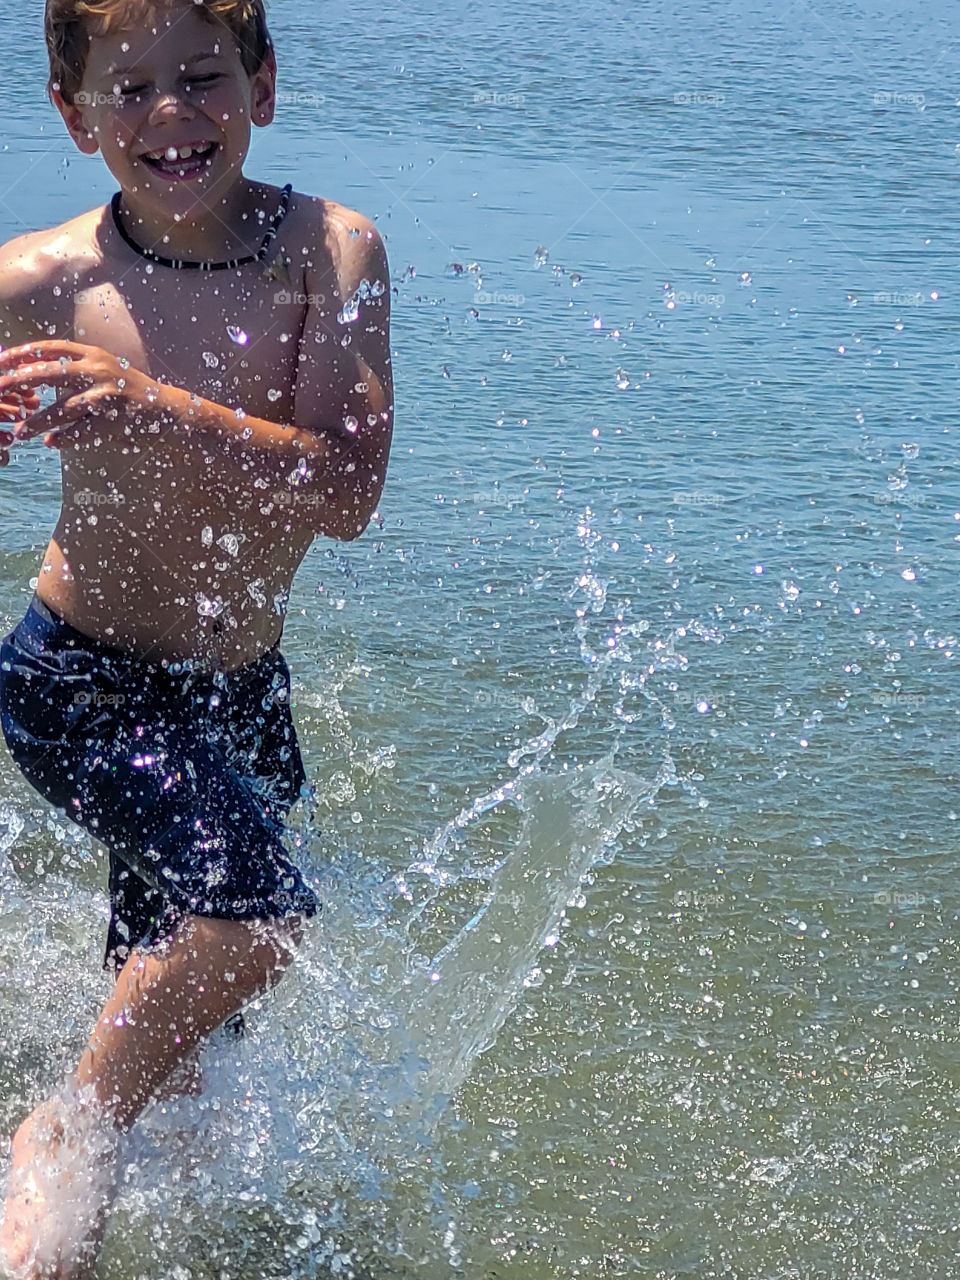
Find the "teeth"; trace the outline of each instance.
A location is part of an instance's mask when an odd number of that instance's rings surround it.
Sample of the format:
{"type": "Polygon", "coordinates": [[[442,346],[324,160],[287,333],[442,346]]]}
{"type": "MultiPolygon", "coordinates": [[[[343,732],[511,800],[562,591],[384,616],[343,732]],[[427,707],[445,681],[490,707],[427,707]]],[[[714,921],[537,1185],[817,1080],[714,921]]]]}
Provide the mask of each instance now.
{"type": "Polygon", "coordinates": [[[171,164],[179,160],[184,162],[207,148],[210,144],[196,148],[189,145],[178,149],[172,145],[168,148],[146,153],[146,158],[153,160],[165,160],[171,164]]]}

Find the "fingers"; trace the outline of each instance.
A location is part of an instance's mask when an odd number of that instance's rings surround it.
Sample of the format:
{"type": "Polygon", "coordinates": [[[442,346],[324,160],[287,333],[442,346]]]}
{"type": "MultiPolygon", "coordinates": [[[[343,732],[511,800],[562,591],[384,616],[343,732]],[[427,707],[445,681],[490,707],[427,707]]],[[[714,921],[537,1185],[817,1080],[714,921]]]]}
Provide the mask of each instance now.
{"type": "Polygon", "coordinates": [[[40,407],[40,399],[31,392],[30,396],[18,401],[8,397],[6,401],[0,402],[0,422],[22,422],[28,417],[30,413],[34,412],[40,407]]]}
{"type": "Polygon", "coordinates": [[[0,397],[7,397],[11,393],[29,395],[34,387],[43,385],[52,386],[80,385],[85,381],[89,381],[89,375],[84,375],[68,361],[57,360],[43,363],[23,365],[13,372],[0,375],[0,397]]]}
{"type": "Polygon", "coordinates": [[[65,356],[69,359],[83,358],[91,349],[83,344],[56,339],[51,339],[20,345],[0,352],[0,370],[12,368],[25,361],[58,359],[65,356]]]}

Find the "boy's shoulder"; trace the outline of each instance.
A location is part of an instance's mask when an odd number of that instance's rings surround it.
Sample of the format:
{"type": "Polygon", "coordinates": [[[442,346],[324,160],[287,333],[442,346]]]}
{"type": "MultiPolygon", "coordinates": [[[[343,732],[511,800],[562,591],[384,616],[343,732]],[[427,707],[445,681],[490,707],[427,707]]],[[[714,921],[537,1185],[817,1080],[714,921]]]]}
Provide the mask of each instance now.
{"type": "Polygon", "coordinates": [[[5,332],[3,341],[29,341],[36,337],[49,336],[51,327],[50,298],[64,296],[70,283],[95,262],[95,242],[93,230],[102,211],[92,210],[73,218],[62,224],[16,236],[0,246],[0,314],[5,332]]]}
{"type": "Polygon", "coordinates": [[[294,193],[290,212],[296,216],[306,242],[324,247],[332,259],[341,284],[353,290],[368,271],[374,269],[386,275],[387,266],[385,249],[375,224],[363,214],[328,198],[294,193]]]}

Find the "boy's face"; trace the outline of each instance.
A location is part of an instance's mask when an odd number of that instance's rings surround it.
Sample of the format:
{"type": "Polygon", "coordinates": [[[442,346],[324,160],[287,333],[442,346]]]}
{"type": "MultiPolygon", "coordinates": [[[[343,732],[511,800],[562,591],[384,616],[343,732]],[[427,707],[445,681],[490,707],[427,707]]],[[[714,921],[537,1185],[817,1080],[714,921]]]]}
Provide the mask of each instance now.
{"type": "Polygon", "coordinates": [[[251,123],[266,125],[273,119],[275,64],[272,56],[252,80],[245,72],[235,40],[227,28],[204,19],[193,2],[161,6],[144,26],[92,36],[84,76],[73,106],[65,104],[58,92],[53,96],[75,143],[86,155],[101,151],[105,163],[124,191],[139,193],[139,200],[162,206],[167,214],[194,209],[197,201],[228,190],[240,177],[249,146],[251,123]],[[191,144],[196,154],[185,158],[179,153],[191,144]]]}

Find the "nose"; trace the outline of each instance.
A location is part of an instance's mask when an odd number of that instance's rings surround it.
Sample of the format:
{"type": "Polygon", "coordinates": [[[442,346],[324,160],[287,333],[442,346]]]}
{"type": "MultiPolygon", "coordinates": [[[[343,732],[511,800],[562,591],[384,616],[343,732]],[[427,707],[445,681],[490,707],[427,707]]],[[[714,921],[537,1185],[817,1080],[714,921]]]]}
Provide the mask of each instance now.
{"type": "Polygon", "coordinates": [[[166,120],[191,118],[194,113],[193,108],[186,99],[185,95],[174,92],[167,92],[159,95],[150,113],[150,120],[166,120]]]}

